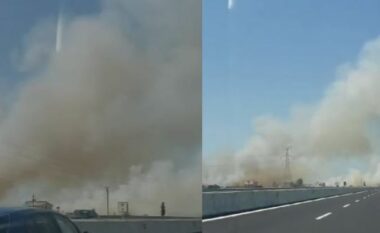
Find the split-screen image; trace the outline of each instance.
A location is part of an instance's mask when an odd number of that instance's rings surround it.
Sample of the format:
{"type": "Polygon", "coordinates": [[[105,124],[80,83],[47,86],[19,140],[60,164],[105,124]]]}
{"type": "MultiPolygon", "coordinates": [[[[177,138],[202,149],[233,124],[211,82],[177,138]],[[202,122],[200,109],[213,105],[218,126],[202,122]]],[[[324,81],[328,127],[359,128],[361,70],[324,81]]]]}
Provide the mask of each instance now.
{"type": "Polygon", "coordinates": [[[268,0],[1,0],[0,5],[0,233],[316,233],[378,233],[380,228],[380,108],[380,0],[286,1],[268,0]]]}

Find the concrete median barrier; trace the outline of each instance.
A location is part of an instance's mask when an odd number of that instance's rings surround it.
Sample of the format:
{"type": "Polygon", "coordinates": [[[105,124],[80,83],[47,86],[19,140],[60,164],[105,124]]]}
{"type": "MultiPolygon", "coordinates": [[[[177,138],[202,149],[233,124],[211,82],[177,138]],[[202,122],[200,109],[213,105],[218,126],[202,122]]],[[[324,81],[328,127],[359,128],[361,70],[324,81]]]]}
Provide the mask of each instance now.
{"type": "Polygon", "coordinates": [[[165,220],[137,219],[130,220],[122,219],[90,219],[88,220],[74,220],[75,224],[80,228],[81,232],[96,233],[160,233],[201,233],[201,219],[185,219],[169,219],[165,220]]]}

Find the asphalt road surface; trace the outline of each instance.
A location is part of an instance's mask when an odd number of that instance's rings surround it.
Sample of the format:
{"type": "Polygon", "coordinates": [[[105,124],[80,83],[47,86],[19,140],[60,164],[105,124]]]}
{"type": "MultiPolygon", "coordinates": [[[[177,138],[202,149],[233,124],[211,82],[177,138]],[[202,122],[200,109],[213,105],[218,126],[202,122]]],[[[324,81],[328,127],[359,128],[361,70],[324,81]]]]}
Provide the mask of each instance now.
{"type": "Polygon", "coordinates": [[[376,189],[362,192],[313,200],[276,207],[213,218],[203,220],[202,226],[204,233],[380,233],[380,194],[379,190],[376,189]]]}

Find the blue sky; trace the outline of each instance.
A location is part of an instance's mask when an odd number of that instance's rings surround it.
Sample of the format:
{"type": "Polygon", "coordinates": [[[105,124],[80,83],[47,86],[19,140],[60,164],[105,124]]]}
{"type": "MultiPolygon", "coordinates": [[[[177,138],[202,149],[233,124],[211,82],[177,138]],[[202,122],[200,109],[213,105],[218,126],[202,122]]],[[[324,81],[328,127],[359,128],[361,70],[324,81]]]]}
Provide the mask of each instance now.
{"type": "Polygon", "coordinates": [[[292,106],[300,104],[311,104],[319,101],[327,87],[334,81],[336,70],[341,65],[355,61],[359,52],[364,44],[380,35],[380,0],[338,0],[322,1],[300,0],[279,1],[269,0],[236,0],[233,8],[228,11],[227,0],[203,0],[203,146],[204,156],[209,156],[222,150],[236,150],[245,144],[254,131],[252,124],[254,118],[265,115],[271,115],[282,119],[286,119],[292,106]]]}
{"type": "Polygon", "coordinates": [[[98,12],[100,7],[99,0],[83,0],[79,1],[75,0],[2,0],[0,3],[0,30],[1,34],[0,39],[0,85],[5,85],[8,87],[1,87],[0,91],[21,81],[24,74],[20,74],[12,62],[11,55],[13,51],[22,47],[26,37],[31,30],[39,23],[45,20],[56,20],[58,11],[61,4],[64,6],[65,18],[74,17],[80,15],[92,14],[98,12]]]}

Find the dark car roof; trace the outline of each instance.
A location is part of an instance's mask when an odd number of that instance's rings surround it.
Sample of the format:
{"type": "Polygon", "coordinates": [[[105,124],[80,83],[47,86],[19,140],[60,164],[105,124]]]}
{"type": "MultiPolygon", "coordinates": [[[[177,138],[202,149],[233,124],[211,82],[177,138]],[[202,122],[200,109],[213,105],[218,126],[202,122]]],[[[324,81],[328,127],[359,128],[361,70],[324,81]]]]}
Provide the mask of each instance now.
{"type": "Polygon", "coordinates": [[[24,207],[9,207],[7,208],[0,208],[0,216],[4,215],[13,214],[19,214],[36,213],[41,213],[52,212],[54,211],[44,209],[40,209],[24,207]]]}

